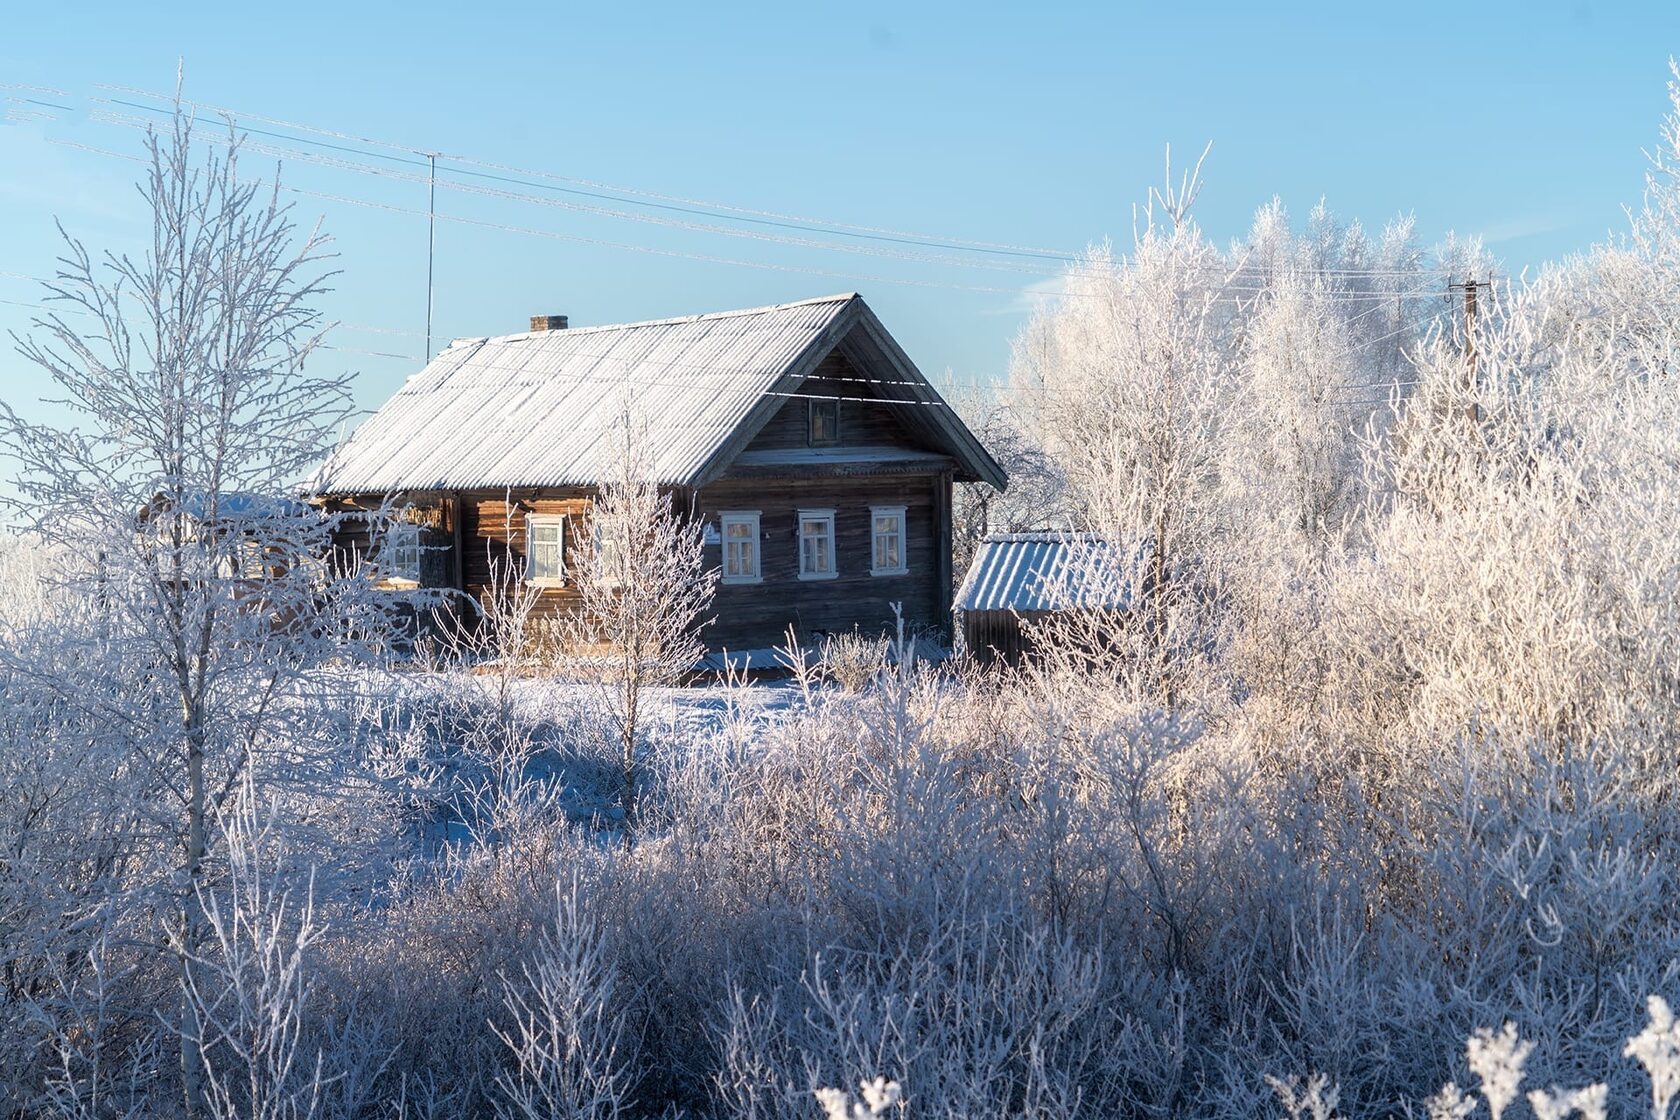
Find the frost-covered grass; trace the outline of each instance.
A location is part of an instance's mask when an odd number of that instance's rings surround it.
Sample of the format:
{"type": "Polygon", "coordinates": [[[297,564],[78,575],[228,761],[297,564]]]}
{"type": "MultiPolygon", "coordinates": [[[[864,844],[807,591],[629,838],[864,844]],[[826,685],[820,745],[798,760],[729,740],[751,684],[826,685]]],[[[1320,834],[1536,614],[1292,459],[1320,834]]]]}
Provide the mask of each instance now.
{"type": "MultiPolygon", "coordinates": [[[[321,1116],[378,1116],[391,1100],[424,1115],[659,1115],[669,1109],[716,1117],[818,1116],[817,1090],[883,1077],[900,1083],[907,1114],[934,1116],[1264,1115],[1280,1108],[1268,1078],[1354,1117],[1426,1109],[1444,1084],[1479,1085],[1513,1117],[1532,1107],[1521,1089],[1599,1085],[1616,1115],[1650,1108],[1643,1061],[1674,1045],[1645,995],[1674,995],[1678,921],[1668,869],[1680,860],[1671,777],[1650,776],[1637,749],[1465,740],[1379,782],[1345,758],[1257,766],[1240,721],[1166,719],[1091,681],[1040,675],[999,679],[885,665],[857,692],[791,684],[667,691],[647,742],[641,828],[628,835],[612,814],[614,755],[594,741],[579,687],[521,678],[504,697],[493,677],[404,673],[342,677],[313,695],[303,750],[339,749],[356,783],[275,781],[283,821],[245,861],[291,894],[280,928],[311,889],[315,907],[291,997],[300,1054],[322,1054],[321,1116]],[[1497,1031],[1527,1041],[1522,1083],[1499,1081],[1497,1031]],[[442,804],[468,824],[445,845],[412,822],[442,804]]],[[[125,870],[121,896],[77,897],[69,866],[85,867],[100,847],[35,844],[12,808],[36,786],[12,770],[6,818],[27,858],[7,863],[8,913],[38,915],[8,927],[16,1015],[8,1034],[9,1086],[88,1085],[96,1049],[117,1094],[138,1060],[141,1098],[170,1093],[166,1047],[140,993],[167,993],[169,972],[123,941],[146,926],[128,902],[149,892],[145,864],[125,870]],[[73,1011],[98,1029],[41,1035],[73,1011]],[[48,965],[90,952],[101,969],[48,965]],[[92,904],[104,927],[77,924],[92,904]]],[[[68,796],[50,804],[54,821],[86,820],[94,804],[68,796]]],[[[97,789],[100,766],[68,775],[97,789]]]]}

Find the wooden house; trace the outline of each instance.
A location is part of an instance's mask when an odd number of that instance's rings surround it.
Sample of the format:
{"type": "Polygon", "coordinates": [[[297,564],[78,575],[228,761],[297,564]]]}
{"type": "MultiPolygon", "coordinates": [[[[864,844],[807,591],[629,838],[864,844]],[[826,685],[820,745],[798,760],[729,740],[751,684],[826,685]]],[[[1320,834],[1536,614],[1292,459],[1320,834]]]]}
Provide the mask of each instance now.
{"type": "Polygon", "coordinates": [[[767,650],[781,643],[790,624],[804,640],[857,627],[872,632],[889,625],[897,602],[910,625],[950,636],[953,481],[1007,482],[1003,472],[856,293],[770,307],[614,326],[569,328],[564,317],[536,317],[527,333],[455,340],[339,446],[314,481],[318,495],[339,508],[374,505],[389,495],[409,511],[387,559],[406,585],[485,595],[495,564],[510,564],[541,591],[541,610],[562,612],[575,603],[567,557],[592,544],[581,531],[626,397],[645,434],[654,476],[679,505],[705,521],[708,563],[721,571],[711,622],[701,634],[710,649],[767,650]]]}

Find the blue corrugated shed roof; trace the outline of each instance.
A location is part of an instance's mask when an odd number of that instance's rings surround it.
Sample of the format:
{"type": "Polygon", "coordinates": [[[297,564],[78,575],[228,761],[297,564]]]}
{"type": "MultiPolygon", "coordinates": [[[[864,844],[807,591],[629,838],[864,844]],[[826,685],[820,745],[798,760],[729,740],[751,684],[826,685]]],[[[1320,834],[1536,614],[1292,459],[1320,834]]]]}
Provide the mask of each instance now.
{"type": "Polygon", "coordinates": [[[955,609],[960,612],[987,611],[1035,612],[1058,609],[1076,601],[1091,606],[1123,607],[1129,597],[1122,566],[1107,562],[1113,547],[1104,537],[1093,534],[1037,532],[989,535],[982,543],[956,596],[955,609]],[[1075,580],[1099,586],[1075,586],[1075,580]]]}

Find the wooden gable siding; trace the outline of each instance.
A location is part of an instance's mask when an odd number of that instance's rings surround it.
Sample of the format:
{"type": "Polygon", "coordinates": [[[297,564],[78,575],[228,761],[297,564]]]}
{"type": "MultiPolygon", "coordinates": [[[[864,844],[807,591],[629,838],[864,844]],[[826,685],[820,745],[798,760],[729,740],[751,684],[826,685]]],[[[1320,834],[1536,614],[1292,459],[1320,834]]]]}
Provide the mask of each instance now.
{"type": "MultiPolygon", "coordinates": [[[[809,447],[808,411],[811,397],[840,397],[839,442],[828,447],[875,446],[926,450],[925,445],[904,429],[888,407],[877,400],[880,395],[843,353],[837,349],[820,364],[814,374],[802,384],[797,397],[791,397],[746,446],[747,451],[789,450],[809,447]]],[[[890,393],[891,385],[882,389],[890,393]]]]}
{"type": "MultiPolygon", "coordinates": [[[[873,633],[892,627],[892,603],[901,602],[907,627],[947,633],[949,604],[947,544],[940,538],[941,496],[949,485],[946,476],[922,474],[874,478],[723,480],[699,492],[699,514],[715,526],[721,510],[759,512],[762,583],[719,585],[713,607],[714,621],[702,634],[709,648],[767,649],[782,643],[791,624],[802,640],[856,628],[873,633]],[[799,580],[798,509],[835,509],[836,579],[799,580]],[[871,576],[872,544],[871,506],[905,506],[907,575],[871,576]]],[[[721,566],[721,544],[706,549],[707,564],[721,566]]]]}

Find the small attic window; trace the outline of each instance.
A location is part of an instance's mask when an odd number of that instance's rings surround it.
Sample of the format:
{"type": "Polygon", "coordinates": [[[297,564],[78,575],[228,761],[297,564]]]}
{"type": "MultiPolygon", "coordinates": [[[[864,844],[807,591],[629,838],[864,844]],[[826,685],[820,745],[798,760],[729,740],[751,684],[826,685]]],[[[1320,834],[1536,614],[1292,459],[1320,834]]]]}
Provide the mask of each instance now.
{"type": "Polygon", "coordinates": [[[815,446],[836,444],[839,440],[839,401],[835,399],[811,399],[808,403],[809,435],[808,444],[815,446]]]}

